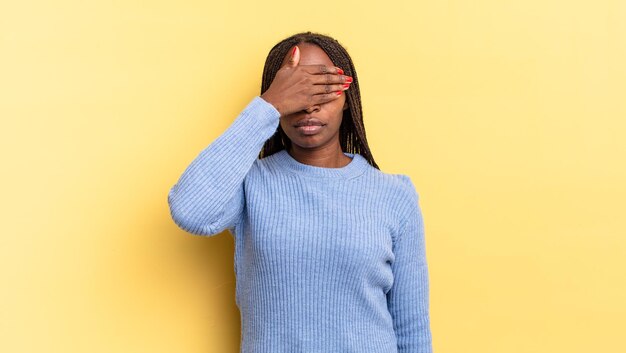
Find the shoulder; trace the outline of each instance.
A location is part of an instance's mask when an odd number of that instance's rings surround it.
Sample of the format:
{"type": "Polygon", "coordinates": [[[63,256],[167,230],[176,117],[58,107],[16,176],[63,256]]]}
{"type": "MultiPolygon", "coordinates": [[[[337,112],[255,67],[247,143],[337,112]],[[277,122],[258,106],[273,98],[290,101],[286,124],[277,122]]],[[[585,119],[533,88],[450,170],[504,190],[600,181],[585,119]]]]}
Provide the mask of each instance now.
{"type": "Polygon", "coordinates": [[[418,203],[419,198],[419,194],[415,185],[409,175],[396,173],[387,173],[372,167],[372,170],[369,174],[370,180],[367,181],[368,185],[378,190],[384,194],[389,201],[393,203],[393,207],[397,215],[401,220],[406,218],[413,210],[418,203]]]}
{"type": "Polygon", "coordinates": [[[419,212],[419,194],[410,176],[403,174],[393,174],[394,178],[396,178],[401,185],[399,193],[400,194],[398,202],[398,211],[402,220],[402,223],[406,222],[406,220],[410,219],[413,214],[417,211],[419,212]]]}
{"type": "Polygon", "coordinates": [[[400,180],[403,186],[403,191],[402,191],[409,200],[407,201],[413,202],[417,202],[419,199],[419,194],[410,176],[403,174],[393,174],[396,178],[400,180]]]}
{"type": "Polygon", "coordinates": [[[405,174],[387,173],[374,169],[374,177],[378,179],[382,184],[389,188],[389,191],[393,192],[396,200],[405,205],[418,202],[419,194],[410,176],[405,174]]]}
{"type": "Polygon", "coordinates": [[[265,173],[276,174],[280,167],[279,163],[277,161],[278,152],[273,153],[273,154],[266,156],[262,158],[258,158],[254,161],[253,165],[253,169],[256,169],[257,172],[265,173]]]}
{"type": "Polygon", "coordinates": [[[418,205],[419,195],[411,177],[405,174],[387,173],[379,171],[374,173],[376,178],[382,180],[385,186],[383,189],[386,198],[390,203],[394,216],[394,226],[392,234],[392,239],[394,243],[397,241],[398,235],[402,233],[404,228],[408,221],[415,219],[415,215],[421,212],[418,205]]]}
{"type": "Polygon", "coordinates": [[[266,178],[272,178],[280,176],[284,172],[281,167],[280,163],[277,160],[277,152],[259,159],[258,156],[253,162],[248,173],[248,179],[258,179],[262,182],[266,182],[266,178]]]}

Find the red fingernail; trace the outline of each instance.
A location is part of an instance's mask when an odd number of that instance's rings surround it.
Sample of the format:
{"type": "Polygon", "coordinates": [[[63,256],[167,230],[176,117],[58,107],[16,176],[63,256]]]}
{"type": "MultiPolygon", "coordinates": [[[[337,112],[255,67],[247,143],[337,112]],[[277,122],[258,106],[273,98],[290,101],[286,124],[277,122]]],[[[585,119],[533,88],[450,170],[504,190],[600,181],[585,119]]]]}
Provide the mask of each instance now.
{"type": "Polygon", "coordinates": [[[353,82],[353,81],[352,77],[348,76],[347,78],[346,76],[346,82],[353,82]]]}
{"type": "Polygon", "coordinates": [[[342,91],[338,91],[337,94],[337,95],[341,95],[342,93],[342,91]]]}
{"type": "Polygon", "coordinates": [[[339,74],[343,75],[344,73],[344,72],[341,68],[337,68],[337,70],[338,74],[339,74]]]}
{"type": "Polygon", "coordinates": [[[295,55],[296,50],[297,48],[295,45],[292,52],[292,56],[295,55]]]}
{"type": "Polygon", "coordinates": [[[349,88],[350,84],[346,83],[344,84],[343,85],[344,88],[349,88]]]}

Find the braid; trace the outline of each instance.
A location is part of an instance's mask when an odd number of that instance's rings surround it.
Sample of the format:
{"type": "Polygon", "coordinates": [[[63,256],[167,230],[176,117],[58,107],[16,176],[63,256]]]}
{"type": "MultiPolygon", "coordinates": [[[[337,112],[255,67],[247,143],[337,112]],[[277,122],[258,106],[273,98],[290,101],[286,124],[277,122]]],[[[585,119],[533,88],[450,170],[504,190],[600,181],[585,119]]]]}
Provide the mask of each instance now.
{"type": "MultiPolygon", "coordinates": [[[[325,35],[308,31],[293,35],[276,44],[270,51],[267,57],[262,76],[261,95],[268,89],[281,66],[283,60],[290,48],[297,44],[304,43],[312,43],[324,50],[334,65],[343,69],[345,75],[353,77],[353,81],[350,85],[350,89],[344,91],[348,103],[349,109],[343,111],[342,122],[339,129],[340,146],[344,152],[361,154],[374,168],[379,169],[368,146],[363,119],[362,107],[357,75],[354,65],[349,55],[342,45],[335,39],[325,35]]],[[[263,158],[284,149],[291,148],[291,142],[279,125],[275,134],[266,141],[258,157],[263,158]]]]}

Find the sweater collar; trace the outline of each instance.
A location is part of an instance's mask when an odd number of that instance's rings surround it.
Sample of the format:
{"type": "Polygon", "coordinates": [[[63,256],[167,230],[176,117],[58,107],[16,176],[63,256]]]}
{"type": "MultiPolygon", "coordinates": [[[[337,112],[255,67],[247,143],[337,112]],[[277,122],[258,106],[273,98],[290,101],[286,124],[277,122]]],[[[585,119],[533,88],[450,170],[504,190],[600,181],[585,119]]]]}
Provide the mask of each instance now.
{"type": "Polygon", "coordinates": [[[302,163],[293,158],[284,148],[278,152],[274,153],[275,159],[278,164],[294,173],[305,176],[312,177],[335,178],[342,178],[347,179],[361,175],[369,165],[366,159],[358,153],[354,154],[346,152],[342,152],[347,156],[353,159],[352,161],[343,167],[333,168],[320,167],[302,163]]]}

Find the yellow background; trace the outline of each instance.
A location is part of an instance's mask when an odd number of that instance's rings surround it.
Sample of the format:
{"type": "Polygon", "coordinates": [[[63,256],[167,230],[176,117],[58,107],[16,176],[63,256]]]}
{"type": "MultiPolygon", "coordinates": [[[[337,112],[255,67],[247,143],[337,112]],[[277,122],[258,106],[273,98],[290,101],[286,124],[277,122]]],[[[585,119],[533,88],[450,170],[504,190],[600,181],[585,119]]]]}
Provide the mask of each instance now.
{"type": "Polygon", "coordinates": [[[2,216],[0,252],[0,352],[238,352],[240,316],[234,301],[233,242],[227,231],[213,238],[195,237],[177,228],[169,216],[166,194],[192,159],[230,124],[247,103],[259,92],[263,63],[272,45],[298,31],[313,30],[336,37],[353,56],[361,84],[365,123],[374,157],[384,172],[410,174],[418,190],[424,215],[431,280],[431,314],[434,348],[437,353],[625,352],[626,228],[624,218],[626,191],[626,2],[621,0],[587,1],[506,0],[476,1],[293,2],[93,1],[5,1],[0,7],[0,83],[2,216]]]}

